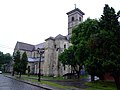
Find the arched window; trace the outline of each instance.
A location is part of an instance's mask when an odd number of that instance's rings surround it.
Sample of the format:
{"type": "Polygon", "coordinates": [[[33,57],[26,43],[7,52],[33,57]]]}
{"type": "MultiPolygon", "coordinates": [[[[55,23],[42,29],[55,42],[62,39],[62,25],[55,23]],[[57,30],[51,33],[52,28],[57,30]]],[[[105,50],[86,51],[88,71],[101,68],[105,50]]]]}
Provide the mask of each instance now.
{"type": "Polygon", "coordinates": [[[66,49],[66,44],[64,44],[64,49],[66,49]]]}
{"type": "Polygon", "coordinates": [[[79,21],[81,21],[81,17],[79,17],[79,21]]]}
{"type": "Polygon", "coordinates": [[[54,45],[54,48],[56,48],[56,45],[54,45]]]}
{"type": "Polygon", "coordinates": [[[74,21],[74,17],[72,17],[72,21],[74,21]]]}

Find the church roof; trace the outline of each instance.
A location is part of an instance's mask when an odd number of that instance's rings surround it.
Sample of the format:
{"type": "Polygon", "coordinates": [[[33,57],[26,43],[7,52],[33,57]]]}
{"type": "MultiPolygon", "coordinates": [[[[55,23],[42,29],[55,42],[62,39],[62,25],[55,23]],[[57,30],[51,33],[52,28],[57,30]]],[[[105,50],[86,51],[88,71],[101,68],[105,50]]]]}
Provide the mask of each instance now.
{"type": "Polygon", "coordinates": [[[60,40],[67,40],[67,37],[60,34],[56,36],[55,39],[60,40]]]}
{"type": "Polygon", "coordinates": [[[70,11],[67,13],[66,12],[67,15],[72,13],[76,11],[80,12],[83,16],[84,15],[86,14],[79,9],[80,8],[75,8],[74,10],[70,11]]]}
{"type": "Polygon", "coordinates": [[[35,46],[36,51],[39,47],[41,49],[45,48],[45,42],[35,45],[35,46]]]}
{"type": "Polygon", "coordinates": [[[50,40],[54,40],[54,37],[50,37],[46,39],[45,40],[45,41],[50,40]]]}
{"type": "Polygon", "coordinates": [[[35,48],[35,46],[33,45],[21,42],[17,42],[14,50],[22,50],[29,51],[33,51],[35,48]]]}

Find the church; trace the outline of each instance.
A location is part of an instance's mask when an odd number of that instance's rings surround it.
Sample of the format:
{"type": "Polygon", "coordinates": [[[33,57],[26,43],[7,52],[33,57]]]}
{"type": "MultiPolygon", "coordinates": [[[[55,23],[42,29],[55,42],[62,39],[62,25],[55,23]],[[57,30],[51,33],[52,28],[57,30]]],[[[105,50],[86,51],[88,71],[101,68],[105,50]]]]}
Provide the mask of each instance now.
{"type": "Polygon", "coordinates": [[[17,42],[15,47],[14,50],[15,53],[18,49],[22,55],[23,52],[26,52],[28,57],[28,66],[30,66],[30,73],[33,74],[38,74],[39,70],[39,66],[40,54],[38,53],[38,49],[43,50],[44,50],[44,51],[41,57],[41,67],[40,65],[41,74],[47,76],[61,76],[67,73],[70,73],[71,71],[71,67],[66,65],[67,66],[63,67],[62,62],[61,64],[58,60],[58,55],[61,53],[71,45],[70,42],[70,38],[72,34],[72,29],[76,26],[83,21],[83,17],[84,13],[78,8],[74,7],[76,8],[66,13],[68,16],[68,35],[66,36],[64,36],[60,34],[55,37],[47,37],[49,38],[45,39],[45,42],[35,45],[33,45],[21,42],[17,42]]]}

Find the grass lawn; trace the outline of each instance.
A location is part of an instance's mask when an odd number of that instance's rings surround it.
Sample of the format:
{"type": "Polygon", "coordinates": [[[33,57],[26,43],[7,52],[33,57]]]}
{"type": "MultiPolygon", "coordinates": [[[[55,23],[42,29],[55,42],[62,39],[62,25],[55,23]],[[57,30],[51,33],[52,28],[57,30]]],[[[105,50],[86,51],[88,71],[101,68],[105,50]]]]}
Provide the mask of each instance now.
{"type": "MultiPolygon", "coordinates": [[[[43,84],[54,87],[65,90],[69,90],[71,88],[76,88],[72,86],[65,86],[61,85],[48,81],[41,80],[41,82],[38,82],[40,81],[33,79],[28,78],[30,77],[23,77],[20,79],[25,80],[38,83],[43,84]]],[[[25,74],[24,76],[26,76],[25,74]]],[[[33,77],[35,77],[34,75],[33,77]]]]}
{"type": "Polygon", "coordinates": [[[85,84],[91,87],[88,88],[84,90],[116,90],[116,86],[114,82],[110,82],[106,81],[102,82],[104,81],[97,81],[93,82],[88,82],[85,84]]]}
{"type": "MultiPolygon", "coordinates": [[[[57,77],[44,76],[41,76],[41,78],[51,79],[50,80],[52,79],[53,80],[66,80],[65,78],[61,76],[57,77]]],[[[37,80],[38,76],[39,75],[31,75],[28,77],[36,78],[37,80]]],[[[87,78],[88,77],[87,73],[86,75],[81,75],[80,78],[87,78]]],[[[21,75],[24,76],[29,76],[27,75],[21,75]]],[[[69,80],[68,78],[67,81],[68,80],[69,80]]],[[[70,79],[70,80],[71,80],[72,79],[70,79]]]]}

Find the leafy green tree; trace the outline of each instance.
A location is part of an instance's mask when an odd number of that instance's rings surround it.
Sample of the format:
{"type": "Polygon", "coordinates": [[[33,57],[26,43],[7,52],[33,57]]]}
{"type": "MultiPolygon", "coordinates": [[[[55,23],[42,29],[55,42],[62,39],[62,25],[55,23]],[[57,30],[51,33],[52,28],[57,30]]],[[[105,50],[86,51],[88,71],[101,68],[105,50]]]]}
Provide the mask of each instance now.
{"type": "Polygon", "coordinates": [[[91,51],[93,51],[92,55],[97,58],[97,62],[102,62],[98,64],[102,65],[101,66],[101,69],[104,69],[105,74],[106,73],[110,73],[113,77],[116,83],[117,89],[120,90],[120,83],[119,79],[120,75],[120,47],[120,26],[118,20],[118,15],[120,14],[116,14],[114,9],[113,8],[108,6],[109,5],[105,5],[103,12],[103,16],[102,14],[99,25],[100,29],[100,32],[95,35],[94,34],[90,41],[92,42],[90,42],[91,46],[90,44],[91,48],[91,51]]]}
{"type": "Polygon", "coordinates": [[[19,51],[18,50],[15,54],[14,52],[13,58],[14,56],[14,61],[13,70],[17,72],[17,73],[21,73],[21,59],[20,58],[21,56],[19,51]]]}
{"type": "MultiPolygon", "coordinates": [[[[80,24],[76,27],[73,30],[71,40],[72,46],[67,49],[69,50],[65,50],[60,56],[60,61],[61,59],[62,63],[66,65],[67,64],[72,66],[77,73],[79,75],[83,65],[86,65],[84,64],[86,60],[87,60],[90,55],[89,49],[88,46],[90,37],[94,34],[98,32],[99,32],[99,28],[98,21],[95,19],[89,19],[89,17],[86,21],[80,24]],[[70,52],[72,53],[67,53],[70,52]],[[70,51],[71,50],[73,51],[70,51]]],[[[91,72],[91,75],[97,75],[93,72],[91,72]]]]}
{"type": "Polygon", "coordinates": [[[3,54],[3,52],[0,52],[0,70],[1,68],[4,64],[9,64],[12,59],[12,57],[9,53],[3,54]]]}
{"type": "Polygon", "coordinates": [[[7,54],[4,54],[4,63],[10,63],[11,59],[12,61],[12,57],[9,53],[5,53],[7,54]]]}
{"type": "Polygon", "coordinates": [[[25,51],[22,55],[21,62],[21,68],[22,66],[21,70],[24,75],[27,69],[27,66],[28,60],[26,52],[25,51]]]}
{"type": "Polygon", "coordinates": [[[75,54],[74,51],[73,46],[68,47],[70,48],[64,50],[64,52],[59,55],[59,61],[64,65],[62,66],[69,65],[76,71],[76,72],[78,76],[78,78],[79,78],[81,66],[75,58],[75,54]]]}
{"type": "MultiPolygon", "coordinates": [[[[27,66],[28,60],[27,55],[25,51],[22,55],[22,58],[20,52],[18,50],[15,54],[14,52],[13,58],[14,56],[14,63],[13,67],[14,71],[17,71],[15,72],[19,73],[19,77],[21,77],[22,73],[25,74],[25,72],[27,68],[27,66]]],[[[14,73],[14,72],[13,71],[13,73],[14,73]]]]}
{"type": "Polygon", "coordinates": [[[3,64],[4,60],[4,56],[3,52],[0,52],[0,64],[3,64]]]}
{"type": "MultiPolygon", "coordinates": [[[[89,65],[90,63],[92,64],[91,62],[89,63],[88,57],[90,56],[90,50],[88,46],[90,37],[96,33],[99,32],[99,28],[98,21],[96,19],[92,19],[88,18],[87,20],[82,23],[77,26],[79,27],[74,28],[72,34],[71,41],[75,48],[74,47],[75,54],[75,58],[79,64],[79,65],[83,66],[81,65],[89,65]],[[84,61],[88,60],[87,62],[84,61]]],[[[91,70],[89,70],[89,72],[92,76],[94,76],[97,74],[91,70]]],[[[94,68],[92,67],[91,67],[92,70],[94,68]]],[[[90,67],[88,68],[89,69],[90,69],[90,67]]],[[[93,60],[92,58],[91,60],[93,60]]]]}

